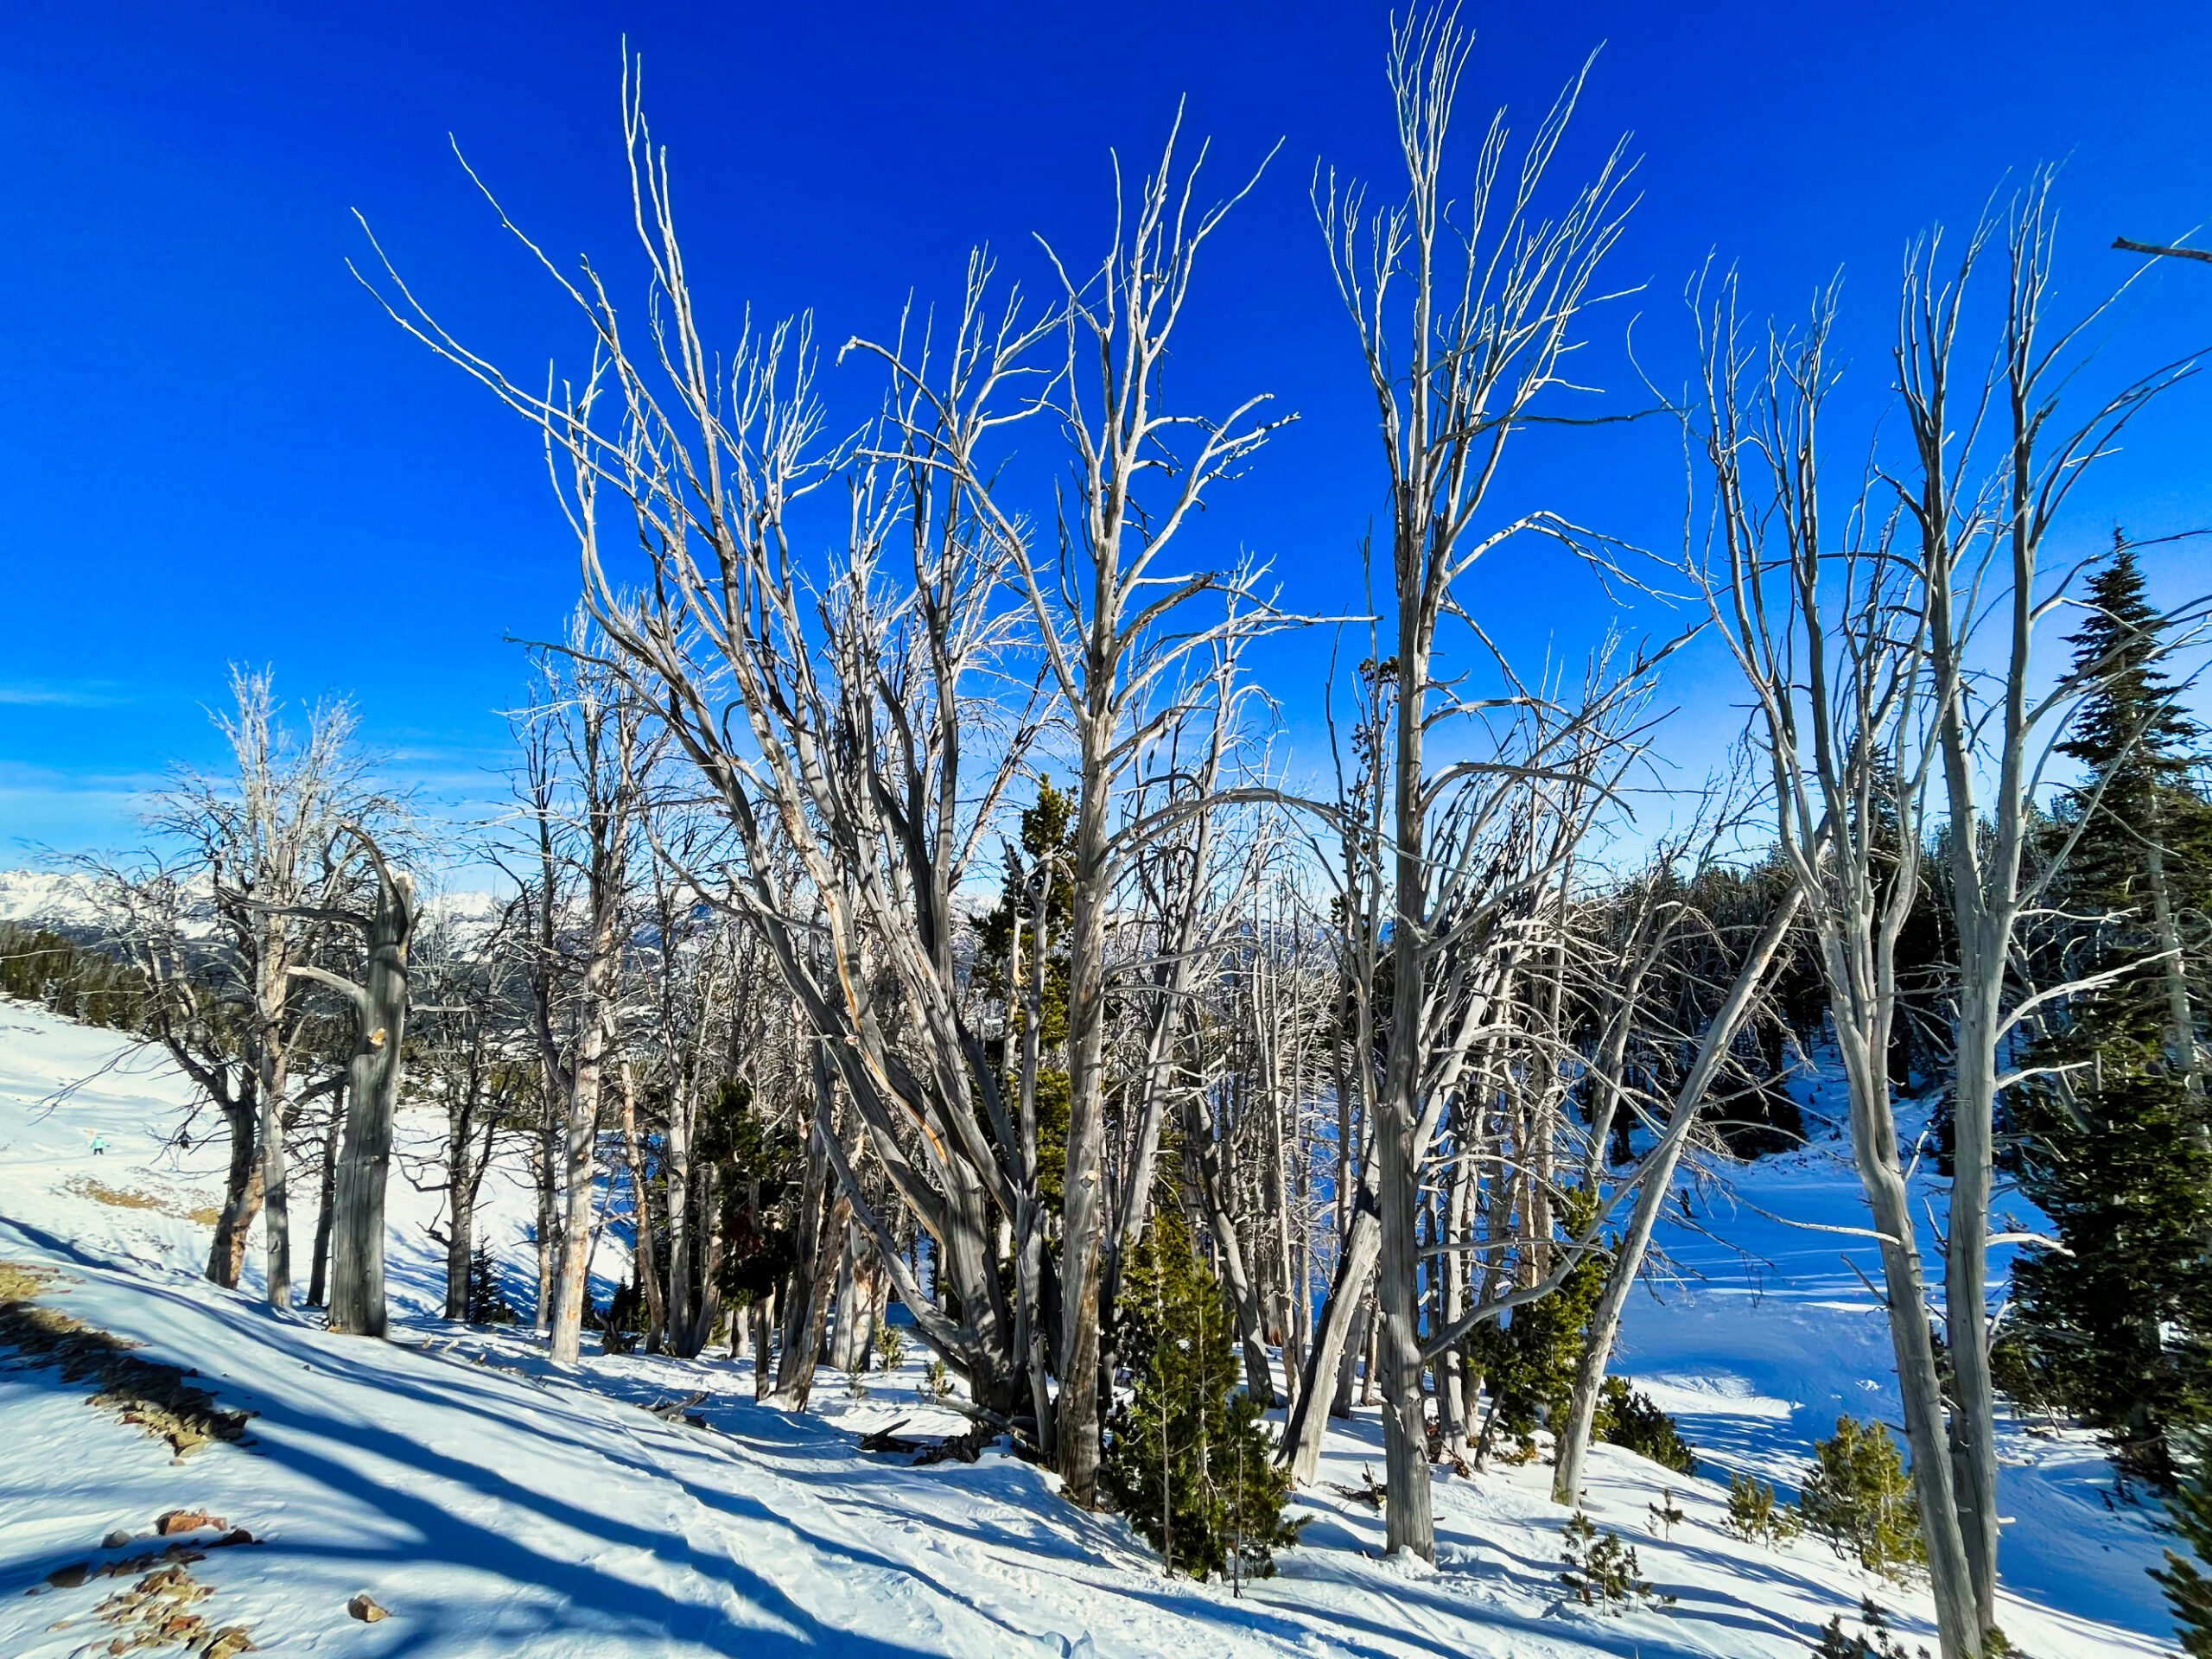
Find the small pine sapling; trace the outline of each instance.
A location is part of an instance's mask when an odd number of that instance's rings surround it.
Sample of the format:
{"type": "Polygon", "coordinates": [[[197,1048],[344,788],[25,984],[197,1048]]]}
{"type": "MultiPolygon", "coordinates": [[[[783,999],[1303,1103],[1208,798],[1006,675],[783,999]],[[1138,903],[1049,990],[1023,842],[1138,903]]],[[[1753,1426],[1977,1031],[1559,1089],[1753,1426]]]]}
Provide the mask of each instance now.
{"type": "MultiPolygon", "coordinates": [[[[1821,1631],[1820,1640],[1812,1650],[1814,1659],[1931,1659],[1925,1645],[1909,1650],[1892,1632],[1885,1611],[1870,1598],[1862,1599],[1858,1618],[1863,1628],[1859,1633],[1847,1633],[1842,1615],[1834,1616],[1821,1631]]],[[[2002,1656],[2007,1649],[2001,1646],[1984,1650],[1994,1656],[2002,1656]]]]}
{"type": "Polygon", "coordinates": [[[1671,1532],[1674,1526],[1681,1522],[1685,1517],[1685,1512],[1675,1502],[1672,1489],[1663,1489],[1660,1500],[1648,1506],[1654,1529],[1660,1533],[1663,1540],[1671,1541],[1671,1532]]]}
{"type": "Polygon", "coordinates": [[[1600,1530],[1585,1512],[1577,1510],[1565,1529],[1561,1555],[1567,1569],[1559,1577],[1580,1605],[1611,1614],[1672,1606],[1676,1598],[1657,1592],[1653,1583],[1642,1578],[1637,1552],[1611,1529],[1600,1530]]]}
{"type": "Polygon", "coordinates": [[[1835,1433],[1815,1446],[1815,1459],[1802,1485],[1801,1509],[1805,1525],[1827,1539],[1839,1554],[1853,1554],[1863,1567],[1892,1580],[1901,1580],[1909,1569],[1926,1564],[1926,1553],[1913,1491],[1894,1440],[1884,1427],[1846,1417],[1838,1420],[1835,1433]]]}
{"type": "Polygon", "coordinates": [[[1731,1475],[1726,1508],[1726,1529],[1743,1541],[1777,1546],[1797,1536],[1802,1529],[1802,1521],[1795,1507],[1778,1502],[1774,1484],[1747,1474],[1731,1475]]]}
{"type": "Polygon", "coordinates": [[[941,1357],[932,1356],[925,1364],[921,1388],[925,1396],[935,1402],[942,1402],[950,1393],[951,1382],[948,1368],[941,1357]]]}
{"type": "Polygon", "coordinates": [[[887,1373],[897,1370],[903,1363],[907,1353],[907,1341],[903,1332],[887,1320],[879,1325],[874,1344],[880,1368],[887,1373]]]}
{"type": "Polygon", "coordinates": [[[512,1323],[517,1316],[504,1295],[498,1265],[487,1242],[480,1239],[474,1245],[469,1260],[466,1321],[474,1324],[512,1323]]]}

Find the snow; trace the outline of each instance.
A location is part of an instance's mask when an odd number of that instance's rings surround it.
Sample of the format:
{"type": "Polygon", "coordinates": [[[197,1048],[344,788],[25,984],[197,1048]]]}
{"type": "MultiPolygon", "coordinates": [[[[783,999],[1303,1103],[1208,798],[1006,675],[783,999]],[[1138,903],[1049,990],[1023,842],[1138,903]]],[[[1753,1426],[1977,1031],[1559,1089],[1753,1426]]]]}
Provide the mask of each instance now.
{"type": "Polygon", "coordinates": [[[99,921],[99,908],[92,881],[83,874],[24,869],[0,870],[0,922],[83,928],[99,921]]]}
{"type": "MultiPolygon", "coordinates": [[[[915,1470],[858,1452],[857,1436],[903,1415],[916,1433],[959,1421],[920,1399],[922,1353],[855,1398],[828,1371],[805,1417],[756,1406],[748,1365],[594,1355],[572,1374],[554,1373],[528,1333],[441,1322],[435,1199],[395,1180],[391,1198],[394,1341],[340,1338],[199,1278],[208,1230],[190,1217],[219,1193],[219,1144],[164,1150],[188,1091],[171,1069],[98,1033],[0,1001],[0,1257],[60,1272],[48,1301],[200,1373],[222,1403],[257,1413],[246,1440],[173,1463],[165,1446],[90,1409],[55,1371],[0,1363],[0,1655],[56,1659],[85,1648],[105,1580],[26,1596],[58,1567],[102,1557],[102,1537],[181,1505],[211,1510],[264,1540],[196,1563],[211,1624],[248,1624],[261,1651],[438,1659],[713,1654],[1116,1656],[1380,1655],[1526,1659],[1803,1655],[1821,1623],[1872,1592],[1916,1642],[1931,1641],[1924,1594],[1878,1583],[1808,1539],[1777,1551],[1738,1542],[1718,1528],[1727,1471],[1752,1468],[1788,1484],[1838,1411],[1891,1411],[1885,1335],[1844,1256],[1865,1242],[1787,1224],[1859,1224],[1849,1172],[1819,1151],[1740,1172],[1733,1204],[1711,1195],[1662,1241],[1679,1281],[1634,1307],[1621,1366],[1681,1418],[1705,1465],[1689,1480],[1610,1446],[1593,1449],[1586,1506],[1638,1548],[1644,1573],[1678,1605],[1615,1619],[1561,1606],[1557,1575],[1563,1510],[1548,1502],[1542,1465],[1438,1481],[1439,1563],[1382,1559],[1379,1517],[1329,1489],[1381,1464],[1381,1430],[1371,1412],[1333,1429],[1302,1545],[1246,1593],[1168,1579],[1123,1522],[1063,1504],[1049,1474],[1003,1454],[915,1470]],[[702,1389],[708,1430],[665,1422],[639,1408],[702,1389]],[[1648,1507],[1669,1489],[1687,1517],[1662,1541],[1648,1507]],[[365,1591],[393,1615],[372,1625],[347,1617],[347,1599],[365,1591]],[[154,1200],[156,1208],[100,1202],[90,1183],[154,1200]]],[[[2038,1659],[2172,1653],[2160,1598],[2143,1571],[2158,1548],[2145,1512],[2106,1503],[2110,1471],[2082,1438],[2013,1429],[2006,1444],[2005,1630],[2038,1659]]],[[[495,1171],[489,1234],[519,1287],[530,1280],[527,1189],[495,1171]]],[[[427,1149],[438,1126],[410,1114],[403,1140],[427,1149]]]]}

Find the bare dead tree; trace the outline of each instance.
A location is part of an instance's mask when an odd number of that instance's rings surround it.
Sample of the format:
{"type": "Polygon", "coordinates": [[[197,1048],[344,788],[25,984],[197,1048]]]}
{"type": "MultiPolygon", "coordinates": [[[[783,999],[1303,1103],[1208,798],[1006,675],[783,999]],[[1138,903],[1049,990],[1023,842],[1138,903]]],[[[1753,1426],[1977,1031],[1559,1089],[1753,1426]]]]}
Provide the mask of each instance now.
{"type": "Polygon", "coordinates": [[[537,1105],[537,1066],[534,1029],[518,995],[517,935],[528,933],[528,906],[518,893],[494,917],[480,921],[455,915],[449,907],[427,902],[410,957],[413,992],[410,1015],[420,1048],[415,1067],[422,1088],[445,1116],[446,1131],[434,1173],[407,1172],[418,1190],[437,1193],[442,1200],[446,1265],[445,1318],[460,1321],[470,1318],[478,1205],[485,1179],[501,1148],[513,1149],[513,1132],[537,1105]]]}
{"type": "MultiPolygon", "coordinates": [[[[288,1131],[299,1103],[292,1079],[303,1027],[291,969],[315,950],[315,924],[296,913],[316,897],[322,875],[320,854],[341,822],[375,823],[390,806],[368,782],[368,763],[356,748],[353,710],[342,701],[313,709],[303,739],[285,728],[270,671],[232,669],[232,709],[213,717],[232,753],[232,768],[223,777],[184,771],[156,799],[151,827],[188,850],[172,868],[192,887],[214,930],[200,968],[210,995],[237,1011],[239,1051],[252,1066],[251,1172],[242,1185],[236,1156],[209,1272],[218,1282],[235,1285],[257,1203],[265,1228],[269,1305],[288,1308],[293,1300],[288,1131]]],[[[182,891],[157,878],[154,887],[126,906],[145,927],[145,961],[185,1000],[194,975],[175,932],[182,891]]],[[[245,1092],[226,1087],[221,1096],[235,1153],[240,1145],[245,1092]]],[[[183,1039],[195,1022],[172,1000],[170,1033],[183,1039]]]]}
{"type": "MultiPolygon", "coordinates": [[[[733,935],[740,927],[691,887],[684,872],[714,866],[720,829],[690,799],[664,788],[648,792],[641,802],[640,830],[654,852],[647,878],[646,930],[638,949],[652,1018],[637,1037],[660,1103],[660,1154],[670,1268],[659,1341],[670,1352],[690,1358],[703,1349],[709,1332],[703,1314],[714,1301],[701,1279],[695,1153],[702,1103],[728,1048],[732,1027],[744,1020],[763,988],[741,982],[733,935]]],[[[651,1225],[649,1198],[632,1152],[641,1227],[651,1225]]]]}
{"type": "Polygon", "coordinates": [[[732,830],[737,855],[720,870],[689,873],[696,887],[760,935],[823,1050],[896,1197],[929,1234],[957,1319],[921,1292],[834,1139],[833,1169],[927,1339],[967,1375],[981,1408],[1010,1414],[1027,1391],[992,1251],[995,1217],[1014,1212],[1014,1128],[958,994],[955,894],[1034,734],[986,702],[978,684],[1004,658],[1013,615],[999,598],[1009,556],[960,480],[986,473],[975,454],[1029,404],[1007,404],[1030,347],[1058,328],[990,305],[988,265],[976,262],[950,347],[901,386],[868,453],[825,441],[807,324],[746,333],[721,360],[707,347],[674,226],[665,159],[655,151],[633,87],[626,87],[626,134],[639,236],[658,304],[635,346],[595,271],[573,283],[544,266],[588,320],[596,353],[589,377],[549,397],[524,390],[437,327],[386,264],[393,315],[542,429],[579,543],[588,602],[608,642],[604,664],[648,697],[732,830]],[[844,485],[846,543],[817,589],[793,552],[791,512],[834,480],[844,485]],[[652,578],[637,607],[619,594],[602,536],[602,501],[609,493],[626,509],[652,578]]]}
{"type": "Polygon", "coordinates": [[[1926,1297],[1926,1272],[1905,1180],[1888,1069],[1889,1040],[1897,1010],[1897,944],[1918,888],[1927,783],[1937,753],[1927,616],[1908,563],[1894,551],[1895,521],[1872,510],[1866,486],[1844,494],[1840,514],[1822,490],[1821,417],[1835,375],[1827,355],[1834,294],[1823,296],[1806,331],[1753,351],[1744,340],[1731,278],[1711,303],[1694,289],[1703,369],[1688,425],[1711,489],[1711,551],[1692,567],[1753,695],[1752,741],[1768,771],[1779,844],[1819,948],[1831,1022],[1848,1090],[1852,1150],[1871,1208],[1944,1659],[1971,1659],[1983,1646],[1956,1498],[1926,1297]]]}
{"type": "MultiPolygon", "coordinates": [[[[1315,201],[1338,288],[1355,323],[1380,414],[1393,491],[1388,566],[1395,608],[1395,707],[1388,823],[1392,968],[1399,988],[1426,984],[1439,944],[1441,880],[1450,873],[1430,844],[1429,817],[1460,768],[1431,774],[1425,751],[1436,726],[1459,711],[1434,660],[1440,624],[1459,611],[1454,585],[1483,556],[1522,536],[1544,536],[1588,554],[1595,539],[1548,510],[1478,528],[1511,439],[1541,415],[1538,400],[1571,385],[1563,372],[1581,313],[1595,298],[1596,271],[1622,232],[1627,165],[1620,148],[1548,216],[1543,186],[1581,91],[1579,76],[1548,112],[1512,170],[1502,111],[1483,138],[1457,223],[1450,218],[1446,145],[1472,41],[1450,10],[1413,14],[1394,29],[1388,72],[1409,181],[1404,200],[1368,219],[1361,190],[1316,178],[1315,201]]],[[[1414,1231],[1422,1158],[1419,1133],[1434,1103],[1423,1094],[1439,1034],[1424,1018],[1429,1001],[1402,992],[1390,1033],[1386,1076],[1375,1097],[1374,1160],[1380,1237],[1377,1293],[1385,1404],[1388,1548],[1434,1554],[1422,1395],[1414,1231]]]]}
{"type": "Polygon", "coordinates": [[[543,728],[543,737],[525,740],[525,808],[537,868],[526,892],[535,906],[532,980],[536,1035],[550,1107],[559,1103],[558,1246],[545,1319],[553,1363],[572,1366],[580,1358],[582,1325],[589,1309],[588,1278],[599,1135],[610,1054],[616,1038],[620,981],[632,925],[639,851],[638,813],[660,740],[649,728],[649,705],[601,658],[602,641],[580,611],[561,650],[540,652],[531,706],[524,721],[543,728]]]}
{"type": "MultiPolygon", "coordinates": [[[[2039,786],[2078,690],[2064,682],[2037,696],[2031,659],[2038,622],[2065,601],[2071,570],[2051,578],[2044,556],[2046,539],[2075,486],[2146,404],[2195,371],[2190,362],[2162,367],[2126,384],[2070,426],[2060,426],[2060,391],[2080,370],[2084,336],[2119,296],[2054,331],[2046,315],[2055,222],[2049,171],[2013,200],[2005,223],[1986,216],[1949,270],[1940,269],[1941,233],[1925,238],[1907,266],[1895,361],[1912,443],[1910,466],[1888,480],[1910,523],[1915,574],[1924,594],[1936,734],[1950,833],[1945,837],[1959,953],[1954,1028],[1955,1150],[1945,1248],[1946,1338],[1956,1383],[1949,1436],[1956,1498],[1979,1630],[1995,1626],[1999,1521],[1987,1255],[1997,1095],[2006,1082],[2007,1038],[2021,1014],[2007,1005],[2020,928],[2068,848],[2031,864],[2039,786]],[[1976,264],[2001,232],[2007,275],[1999,348],[1983,373],[1960,377],[1955,362],[1976,264]],[[1971,657],[1988,620],[2003,623],[2000,664],[1985,683],[1971,657]],[[1993,461],[1979,442],[1992,415],[1993,461]]],[[[2042,988],[2039,1001],[2077,987],[2042,988]]]]}
{"type": "MultiPolygon", "coordinates": [[[[1074,897],[1068,947],[1070,1114],[1060,1261],[1057,1452],[1065,1496],[1084,1507],[1095,1503],[1101,1445],[1104,1292],[1115,1255],[1115,1204],[1105,1171],[1108,1107],[1104,1066],[1112,899],[1147,838],[1170,832],[1205,805],[1185,799],[1164,817],[1128,817],[1122,804],[1163,748],[1161,736],[1192,717],[1185,688],[1215,691],[1218,677],[1183,673],[1217,648],[1284,625],[1255,591],[1264,573],[1249,560],[1228,571],[1176,567],[1178,537],[1218,484],[1234,474],[1282,422],[1261,419],[1267,396],[1250,397],[1223,417],[1179,412],[1164,397],[1163,373],[1205,246],[1259,176],[1210,207],[1196,195],[1205,156],[1178,176],[1179,116],[1158,167],[1125,202],[1117,170],[1115,242],[1095,269],[1078,276],[1052,253],[1064,292],[1065,365],[1047,392],[1073,450],[1073,477],[1057,512],[1057,559],[1047,565],[972,448],[961,454],[963,486],[1018,571],[1073,746],[1077,803],[1071,872],[1074,897]]],[[[892,347],[855,342],[889,360],[903,385],[924,385],[892,347]]]]}
{"type": "Polygon", "coordinates": [[[224,1200],[216,1218],[204,1274],[215,1284],[235,1288],[244,1269],[250,1230],[262,1206],[263,1164],[258,1154],[260,1070],[253,1045],[256,1033],[243,983],[197,942],[209,919],[202,872],[189,861],[138,863],[97,856],[85,864],[104,938],[139,972],[148,990],[141,1013],[150,1039],[162,1049],[218,1113],[229,1149],[224,1200]]]}

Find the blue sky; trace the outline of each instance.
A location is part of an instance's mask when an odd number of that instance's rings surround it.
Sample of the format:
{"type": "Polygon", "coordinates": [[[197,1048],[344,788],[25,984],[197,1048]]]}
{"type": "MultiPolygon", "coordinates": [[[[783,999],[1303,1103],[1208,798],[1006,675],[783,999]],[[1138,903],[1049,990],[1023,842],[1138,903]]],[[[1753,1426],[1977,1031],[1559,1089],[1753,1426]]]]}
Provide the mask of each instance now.
{"type": "MultiPolygon", "coordinates": [[[[510,637],[550,634],[573,595],[574,562],[528,430],[393,327],[345,269],[362,250],[354,207],[455,330],[527,378],[578,349],[575,326],[493,225],[447,149],[448,132],[543,245],[632,272],[617,115],[620,40],[643,54],[655,128],[671,149],[690,259],[722,320],[815,307],[825,340],[890,329],[904,296],[949,297],[970,243],[988,240],[1035,286],[1034,232],[1088,257],[1108,234],[1109,147],[1135,165],[1153,159],[1180,97],[1224,187],[1282,137],[1281,156],[1219,240],[1189,333],[1178,393],[1215,408],[1265,389],[1301,417],[1210,511],[1207,532],[1268,553],[1299,607],[1338,613],[1357,601],[1357,540],[1383,499],[1368,395],[1306,201],[1315,158],[1387,185],[1393,156],[1380,65],[1388,9],[1360,4],[1193,4],[1073,10],[1018,6],[15,7],[0,51],[0,861],[130,839],[133,793],[173,762],[214,759],[204,712],[232,660],[273,663],[289,696],[351,693],[397,777],[454,800],[489,794],[524,664],[510,637]]],[[[1610,409],[1639,402],[1621,339],[1663,385],[1688,366],[1681,283],[1710,250],[1741,265],[1750,302],[1792,315],[1839,265],[1847,270],[1847,344],[1871,415],[1878,405],[1897,268],[1907,237],[1931,219],[1970,220],[2007,170],[2062,161],[2066,290],[2082,300],[2126,273],[2112,235],[2174,240],[2212,218],[2212,130],[2201,117],[2212,8],[2177,4],[1743,4],[1469,5],[1479,39],[1465,125],[1505,102],[1524,130],[1586,54],[1603,44],[1574,140],[1584,160],[1632,131],[1643,195],[1612,276],[1637,293],[1592,321],[1590,365],[1610,409]]],[[[1656,423],[1531,445],[1513,493],[1656,548],[1678,543],[1681,483],[1675,438],[1656,423]]],[[[2142,424],[2085,499],[2070,535],[2094,545],[2118,515],[2140,537],[2212,524],[2212,403],[2192,385],[2142,424]]],[[[1518,652],[1582,649],[1611,610],[1597,588],[1536,552],[1480,572],[1471,599],[1518,652]]],[[[2212,268],[2158,270],[2117,315],[2105,360],[2140,366],[2212,338],[2212,268]]],[[[1682,764],[1700,767],[1733,721],[1719,664],[1693,656],[1669,686],[1682,764]]],[[[1281,644],[1259,664],[1308,755],[1325,641],[1281,644]]],[[[2152,560],[2161,592],[2177,598],[2212,558],[2181,542],[2152,560]]]]}

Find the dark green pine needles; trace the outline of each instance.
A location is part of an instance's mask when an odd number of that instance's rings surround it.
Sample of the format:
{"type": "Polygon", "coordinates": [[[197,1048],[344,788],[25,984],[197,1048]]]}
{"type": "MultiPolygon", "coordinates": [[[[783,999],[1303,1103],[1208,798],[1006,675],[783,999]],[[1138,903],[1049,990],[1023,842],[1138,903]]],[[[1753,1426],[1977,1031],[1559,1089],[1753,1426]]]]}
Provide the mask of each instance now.
{"type": "Polygon", "coordinates": [[[2195,1058],[2205,1003],[2203,919],[2212,906],[2212,811],[2193,779],[2204,735],[2180,711],[2162,664],[2166,647],[2132,552],[2122,545],[2091,583],[2094,610],[2075,637],[2075,674],[2089,686],[2064,751],[2084,768],[2082,785],[2058,804],[2051,836],[2066,853],[2052,895],[2074,931],[2061,959],[2039,966],[2040,979],[2110,976],[2068,996],[2046,1022],[2030,1058],[2044,1072],[2008,1102],[2020,1185],[2052,1223],[2063,1249],[2030,1249],[2016,1267],[2021,1359],[2032,1394],[2067,1407],[2103,1433],[2122,1470],[2166,1491],[2175,1481],[2174,1432],[2212,1423],[2212,1124],[2195,1058]]]}
{"type": "Polygon", "coordinates": [[[1161,1554],[1167,1569],[1202,1579],[1211,1575],[1264,1576],[1273,1571],[1273,1550],[1295,1543],[1297,1526],[1284,1515],[1289,1473],[1276,1465],[1274,1440],[1262,1423],[1260,1406],[1240,1389],[1241,1370],[1228,1299],[1200,1255],[1186,1220],[1171,1207],[1156,1217],[1132,1255],[1118,1306],[1124,1323],[1122,1348],[1134,1377],[1132,1395],[1112,1417],[1106,1463],[1107,1486],[1115,1503],[1161,1554]]]}

